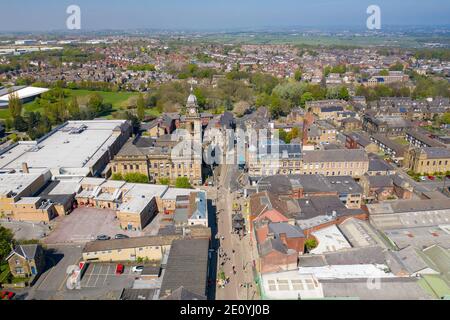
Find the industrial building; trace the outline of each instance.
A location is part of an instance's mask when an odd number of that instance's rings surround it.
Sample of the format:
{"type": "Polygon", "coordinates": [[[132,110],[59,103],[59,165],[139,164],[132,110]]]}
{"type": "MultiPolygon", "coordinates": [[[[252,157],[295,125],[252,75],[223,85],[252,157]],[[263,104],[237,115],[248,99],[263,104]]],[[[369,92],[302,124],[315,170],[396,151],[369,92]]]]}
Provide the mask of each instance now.
{"type": "Polygon", "coordinates": [[[89,121],[69,121],[58,127],[37,141],[21,141],[10,146],[0,152],[0,171],[6,172],[10,171],[39,172],[50,170],[54,178],[71,178],[101,175],[103,170],[108,163],[128,139],[131,133],[131,126],[127,120],[91,120],[89,121]]]}

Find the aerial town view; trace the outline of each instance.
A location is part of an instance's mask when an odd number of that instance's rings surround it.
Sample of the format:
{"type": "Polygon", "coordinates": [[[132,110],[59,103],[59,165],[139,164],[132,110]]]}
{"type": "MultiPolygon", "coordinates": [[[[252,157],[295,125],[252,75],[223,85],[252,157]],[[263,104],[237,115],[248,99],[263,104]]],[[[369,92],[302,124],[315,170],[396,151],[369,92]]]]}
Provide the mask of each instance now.
{"type": "Polygon", "coordinates": [[[190,320],[200,315],[213,318],[219,315],[269,315],[271,301],[288,300],[300,306],[310,300],[450,300],[450,1],[393,0],[291,1],[113,1],[19,1],[3,4],[0,26],[0,299],[1,309],[15,300],[148,300],[149,306],[159,300],[196,301],[174,311],[190,320]],[[252,303],[252,309],[204,307],[210,300],[252,303]]]}

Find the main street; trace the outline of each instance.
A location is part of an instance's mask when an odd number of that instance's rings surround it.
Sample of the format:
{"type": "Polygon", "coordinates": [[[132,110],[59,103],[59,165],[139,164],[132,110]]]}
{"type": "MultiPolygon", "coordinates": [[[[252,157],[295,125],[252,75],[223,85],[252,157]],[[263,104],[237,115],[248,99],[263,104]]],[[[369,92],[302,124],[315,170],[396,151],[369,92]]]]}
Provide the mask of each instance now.
{"type": "Polygon", "coordinates": [[[219,253],[226,254],[226,257],[218,258],[217,271],[219,279],[219,274],[223,271],[225,275],[231,281],[222,288],[217,288],[216,299],[221,300],[256,299],[256,287],[253,281],[253,276],[252,267],[253,261],[249,239],[249,234],[240,240],[239,235],[232,233],[232,205],[234,200],[233,195],[229,190],[230,180],[230,173],[234,168],[230,165],[220,165],[220,175],[217,206],[218,222],[218,235],[220,238],[220,248],[219,253]],[[235,267],[235,274],[233,273],[233,266],[235,267]],[[225,262],[222,267],[223,260],[225,262]]]}

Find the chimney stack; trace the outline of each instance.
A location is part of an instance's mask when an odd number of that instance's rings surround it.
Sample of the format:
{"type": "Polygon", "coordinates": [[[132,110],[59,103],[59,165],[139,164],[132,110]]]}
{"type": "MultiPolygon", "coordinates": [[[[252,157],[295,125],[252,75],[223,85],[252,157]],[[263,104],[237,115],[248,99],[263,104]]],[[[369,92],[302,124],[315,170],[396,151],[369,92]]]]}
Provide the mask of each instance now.
{"type": "Polygon", "coordinates": [[[29,173],[29,169],[27,163],[25,162],[23,163],[22,164],[22,171],[23,173],[27,173],[27,174],[29,173]]]}

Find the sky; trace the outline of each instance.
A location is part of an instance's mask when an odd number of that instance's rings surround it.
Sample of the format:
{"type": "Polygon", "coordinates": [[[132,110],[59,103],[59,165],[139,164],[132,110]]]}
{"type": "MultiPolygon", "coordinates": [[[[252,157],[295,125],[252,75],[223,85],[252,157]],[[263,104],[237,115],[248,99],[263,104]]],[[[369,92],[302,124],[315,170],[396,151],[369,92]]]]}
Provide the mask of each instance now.
{"type": "Polygon", "coordinates": [[[368,17],[366,10],[368,6],[374,4],[380,6],[382,25],[450,25],[450,0],[444,0],[69,0],[0,0],[1,13],[0,24],[0,32],[11,31],[48,31],[65,29],[68,16],[66,10],[69,5],[76,4],[81,8],[81,30],[96,30],[115,29],[124,30],[149,28],[154,29],[225,30],[252,28],[304,26],[311,27],[351,26],[364,28],[368,17]]]}

